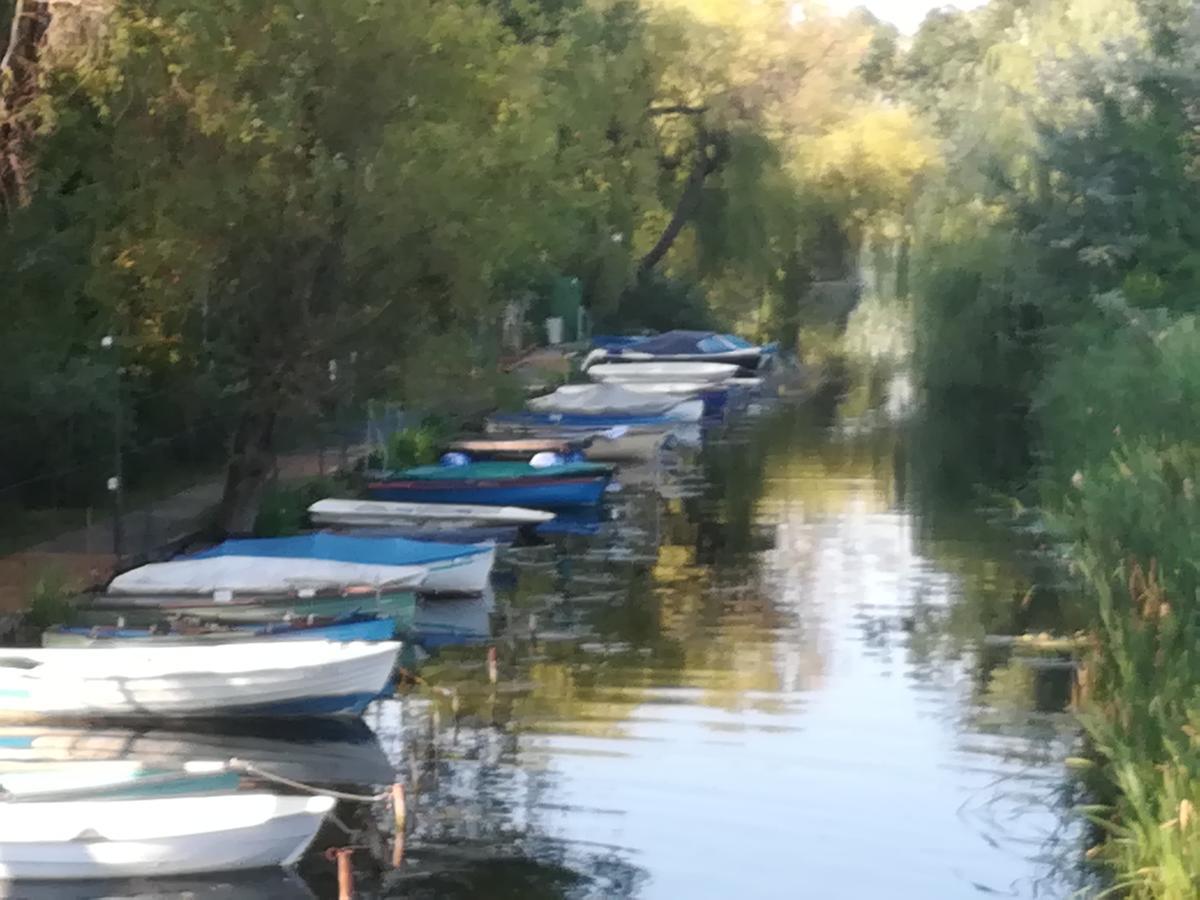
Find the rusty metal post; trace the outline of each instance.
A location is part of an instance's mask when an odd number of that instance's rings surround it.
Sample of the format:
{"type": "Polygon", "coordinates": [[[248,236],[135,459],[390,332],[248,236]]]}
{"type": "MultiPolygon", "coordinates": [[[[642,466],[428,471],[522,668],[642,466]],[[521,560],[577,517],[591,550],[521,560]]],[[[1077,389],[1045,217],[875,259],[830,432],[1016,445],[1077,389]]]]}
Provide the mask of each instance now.
{"type": "Polygon", "coordinates": [[[405,786],[398,782],[393,784],[392,789],[393,810],[395,823],[395,834],[392,864],[394,868],[398,868],[402,865],[405,849],[407,815],[405,786]]]}
{"type": "Polygon", "coordinates": [[[337,862],[338,900],[354,900],[353,872],[351,862],[354,848],[331,848],[326,851],[325,855],[328,860],[337,862]]]}

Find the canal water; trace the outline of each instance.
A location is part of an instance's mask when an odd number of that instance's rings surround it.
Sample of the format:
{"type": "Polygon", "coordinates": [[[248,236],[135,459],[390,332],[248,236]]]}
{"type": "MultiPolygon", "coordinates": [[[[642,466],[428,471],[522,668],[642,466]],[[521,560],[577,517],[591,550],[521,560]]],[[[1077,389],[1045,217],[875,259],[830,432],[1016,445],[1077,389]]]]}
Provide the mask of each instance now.
{"type": "MultiPolygon", "coordinates": [[[[395,697],[372,705],[363,728],[286,735],[276,732],[182,735],[152,728],[39,736],[48,755],[238,755],[300,780],[335,782],[362,795],[375,793],[394,767],[405,784],[407,817],[402,864],[395,867],[394,820],[388,804],[341,803],[294,875],[242,876],[29,896],[337,897],[330,846],[350,846],[358,898],[755,898],[1060,898],[1077,890],[1084,838],[1065,764],[1079,737],[1067,705],[1071,672],[1053,660],[1014,657],[997,636],[1062,627],[1045,548],[973,493],[950,493],[947,471],[962,442],[903,421],[887,391],[856,390],[833,400],[763,409],[707,436],[701,448],[671,450],[659,465],[623,471],[601,519],[570,522],[539,544],[502,551],[493,598],[427,604],[422,611],[426,649],[407,660],[408,678],[395,697]]],[[[28,736],[13,733],[8,744],[24,747],[28,736]]]]}
{"type": "MultiPolygon", "coordinates": [[[[1029,589],[1044,563],[1039,547],[971,495],[943,496],[936,452],[868,396],[764,411],[651,469],[627,473],[593,534],[566,534],[503,554],[494,604],[462,612],[487,629],[486,641],[442,649],[419,665],[420,682],[370,711],[368,722],[409,783],[409,820],[404,867],[366,866],[360,883],[379,895],[422,898],[867,898],[1064,897],[1079,886],[1074,866],[1082,846],[1064,762],[1079,738],[1068,712],[1069,670],[986,647],[985,637],[1057,626],[1055,602],[1029,589]]],[[[322,895],[331,888],[328,863],[314,857],[303,870],[322,895]]]]}

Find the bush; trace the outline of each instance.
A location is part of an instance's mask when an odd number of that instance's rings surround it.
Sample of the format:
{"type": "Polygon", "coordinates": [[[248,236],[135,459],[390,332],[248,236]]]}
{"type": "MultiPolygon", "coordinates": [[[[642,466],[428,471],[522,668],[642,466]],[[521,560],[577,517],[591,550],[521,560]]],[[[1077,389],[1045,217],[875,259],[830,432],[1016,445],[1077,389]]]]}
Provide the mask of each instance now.
{"type": "Polygon", "coordinates": [[[307,510],[310,505],[318,500],[331,496],[343,495],[348,492],[347,485],[342,480],[326,477],[319,477],[296,482],[272,485],[268,488],[255,523],[255,535],[262,537],[288,536],[300,533],[308,525],[307,510]]]}
{"type": "Polygon", "coordinates": [[[75,598],[79,591],[79,586],[63,569],[51,567],[42,571],[34,585],[30,597],[30,606],[26,617],[28,624],[40,630],[70,621],[75,608],[75,598]]]}

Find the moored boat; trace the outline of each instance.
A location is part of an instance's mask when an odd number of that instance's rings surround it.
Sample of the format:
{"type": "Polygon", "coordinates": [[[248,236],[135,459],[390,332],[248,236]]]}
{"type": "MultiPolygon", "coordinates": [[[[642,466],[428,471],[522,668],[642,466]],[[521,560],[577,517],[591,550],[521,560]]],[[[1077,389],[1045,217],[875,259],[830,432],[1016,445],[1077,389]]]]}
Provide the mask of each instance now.
{"type": "Polygon", "coordinates": [[[538,437],[488,438],[484,437],[458,440],[449,444],[448,450],[464,453],[474,460],[510,460],[525,461],[539,453],[552,453],[566,456],[583,452],[594,437],[589,434],[578,438],[567,436],[558,437],[550,436],[538,437]]]}
{"type": "Polygon", "coordinates": [[[358,614],[336,619],[296,619],[257,623],[234,623],[230,624],[178,621],[169,621],[143,627],[124,627],[119,625],[53,626],[42,633],[42,647],[117,647],[121,646],[214,644],[245,640],[322,640],[338,642],[391,640],[397,631],[394,619],[368,614],[358,614]]]}
{"type": "Polygon", "coordinates": [[[109,592],[92,595],[74,611],[73,623],[83,625],[110,625],[115,612],[123,617],[128,625],[154,625],[165,616],[188,617],[219,623],[258,623],[311,617],[336,618],[359,614],[366,614],[391,619],[398,631],[410,626],[417,596],[412,588],[353,586],[343,588],[280,590],[269,592],[235,591],[215,588],[206,594],[195,591],[180,592],[156,591],[148,585],[136,592],[109,592]]]}
{"type": "Polygon", "coordinates": [[[0,763],[0,802],[36,803],[65,800],[128,798],[147,796],[190,795],[237,790],[242,776],[222,760],[188,760],[177,766],[153,766],[138,760],[69,760],[65,761],[26,763],[0,763]]]}
{"type": "Polygon", "coordinates": [[[705,331],[675,330],[617,346],[599,347],[590,353],[583,364],[585,369],[598,362],[644,361],[699,362],[720,362],[735,365],[744,373],[751,373],[759,368],[764,358],[774,351],[772,346],[758,346],[734,335],[705,331]]]}
{"type": "Polygon", "coordinates": [[[526,405],[528,409],[536,413],[553,413],[579,415],[610,415],[653,416],[664,415],[681,401],[677,398],[667,394],[631,390],[619,383],[601,383],[563,385],[552,393],[529,400],[526,405]]]}
{"type": "MultiPolygon", "coordinates": [[[[496,415],[487,421],[486,426],[489,432],[501,435],[530,435],[527,439],[497,437],[493,442],[500,445],[518,445],[525,442],[536,447],[540,442],[549,443],[561,439],[580,441],[582,456],[589,461],[609,463],[626,463],[652,459],[662,446],[671,442],[679,431],[697,427],[688,423],[664,422],[640,426],[617,425],[598,430],[589,426],[574,427],[550,424],[534,414],[496,415]]],[[[482,440],[474,443],[485,445],[490,441],[482,440]]]]}
{"type": "Polygon", "coordinates": [[[587,369],[587,375],[593,380],[602,382],[627,383],[694,382],[711,383],[722,382],[736,375],[738,371],[738,365],[712,362],[668,362],[655,362],[597,363],[587,369]]]}
{"type": "Polygon", "coordinates": [[[442,503],[400,502],[388,502],[373,500],[346,500],[327,498],[313,504],[307,509],[314,524],[372,527],[399,525],[416,525],[434,528],[441,527],[457,529],[479,526],[508,525],[539,525],[555,517],[548,511],[510,506],[494,506],[442,503]]]}
{"type": "Polygon", "coordinates": [[[179,875],[293,865],[310,843],[335,802],[330,797],[284,796],[263,792],[233,792],[215,795],[27,803],[0,817],[0,880],[69,880],[179,875]]]}
{"type": "Polygon", "coordinates": [[[540,467],[518,462],[479,462],[456,466],[423,466],[380,477],[368,484],[369,494],[380,500],[466,503],[525,506],[544,509],[554,509],[594,505],[601,501],[612,472],[610,467],[593,463],[572,463],[540,467]]]}
{"type": "Polygon", "coordinates": [[[700,421],[704,415],[704,400],[697,398],[682,400],[672,398],[672,402],[666,412],[654,415],[642,415],[603,413],[554,413],[530,411],[519,413],[500,413],[489,417],[486,426],[490,433],[519,430],[542,430],[546,433],[558,432],[564,434],[569,430],[585,433],[601,432],[614,428],[629,428],[641,430],[669,430],[681,424],[700,421]]]}
{"type": "Polygon", "coordinates": [[[290,537],[227,540],[219,545],[188,557],[189,562],[251,559],[264,562],[292,564],[301,573],[311,566],[318,568],[325,562],[357,566],[372,583],[388,583],[393,573],[417,566],[426,571],[419,590],[436,593],[474,593],[485,589],[494,562],[495,545],[490,543],[472,545],[444,544],[432,541],[415,541],[403,537],[375,535],[369,536],[317,532],[290,537]]]}
{"type": "Polygon", "coordinates": [[[274,716],[357,715],[388,686],[400,645],[396,642],[246,641],[207,646],[176,646],[0,650],[0,718],[16,720],[100,717],[274,716]]]}
{"type": "Polygon", "coordinates": [[[423,583],[428,573],[426,567],[409,564],[384,565],[332,559],[279,557],[206,553],[159,563],[146,564],[119,574],[109,582],[106,592],[112,594],[180,593],[211,594],[215,591],[268,594],[304,589],[327,590],[353,585],[398,589],[415,588],[423,583]]]}

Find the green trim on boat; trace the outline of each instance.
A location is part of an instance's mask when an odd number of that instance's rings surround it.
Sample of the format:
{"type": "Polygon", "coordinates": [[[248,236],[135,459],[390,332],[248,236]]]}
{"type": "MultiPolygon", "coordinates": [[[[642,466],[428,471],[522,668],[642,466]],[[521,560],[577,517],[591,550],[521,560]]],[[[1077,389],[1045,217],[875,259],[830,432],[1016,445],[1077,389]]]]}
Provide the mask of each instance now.
{"type": "Polygon", "coordinates": [[[532,477],[543,478],[583,476],[599,476],[612,474],[613,466],[598,463],[580,462],[541,467],[535,467],[520,461],[481,461],[458,466],[428,465],[387,473],[384,479],[411,480],[503,480],[532,477]]]}

